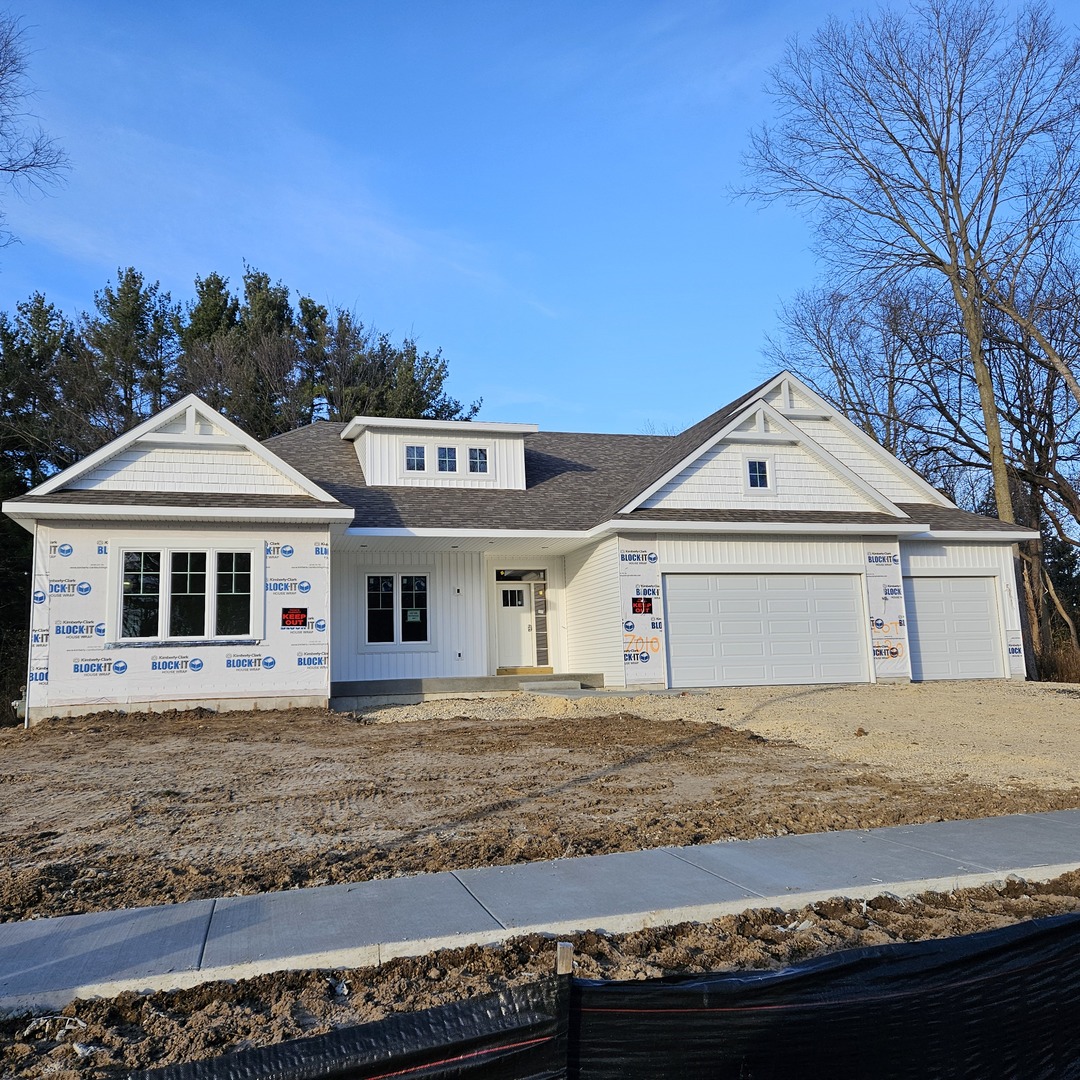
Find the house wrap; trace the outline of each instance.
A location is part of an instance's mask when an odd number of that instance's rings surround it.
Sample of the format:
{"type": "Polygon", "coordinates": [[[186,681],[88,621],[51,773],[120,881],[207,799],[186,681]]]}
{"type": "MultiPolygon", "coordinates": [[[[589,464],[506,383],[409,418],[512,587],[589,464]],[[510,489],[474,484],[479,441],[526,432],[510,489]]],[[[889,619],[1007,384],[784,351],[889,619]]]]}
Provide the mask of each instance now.
{"type": "Polygon", "coordinates": [[[676,436],[540,432],[535,425],[361,417],[343,424],[321,421],[260,444],[194,396],[186,398],[2,508],[34,535],[27,720],[107,709],[291,707],[488,686],[498,676],[585,673],[595,686],[655,688],[1024,677],[1024,660],[1011,545],[1036,533],[959,509],[790,373],[781,373],[676,436]]]}

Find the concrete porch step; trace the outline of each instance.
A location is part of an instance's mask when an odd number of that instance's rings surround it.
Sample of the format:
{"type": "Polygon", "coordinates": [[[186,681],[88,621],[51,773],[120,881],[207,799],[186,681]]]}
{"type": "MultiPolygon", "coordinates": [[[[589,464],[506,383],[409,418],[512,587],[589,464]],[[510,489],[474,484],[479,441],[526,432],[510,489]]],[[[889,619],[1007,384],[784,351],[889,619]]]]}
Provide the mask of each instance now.
{"type": "Polygon", "coordinates": [[[599,673],[556,673],[549,675],[531,674],[459,677],[400,679],[336,682],[331,685],[330,707],[342,711],[382,704],[412,704],[431,699],[475,696],[489,694],[536,691],[599,689],[604,688],[604,676],[599,673]]]}

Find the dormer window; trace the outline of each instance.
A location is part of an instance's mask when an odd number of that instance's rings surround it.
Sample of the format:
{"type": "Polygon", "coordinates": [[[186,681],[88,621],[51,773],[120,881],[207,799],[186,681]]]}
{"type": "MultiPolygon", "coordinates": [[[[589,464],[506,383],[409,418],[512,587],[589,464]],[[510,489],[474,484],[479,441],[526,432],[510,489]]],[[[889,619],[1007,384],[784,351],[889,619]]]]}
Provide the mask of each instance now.
{"type": "Polygon", "coordinates": [[[751,489],[768,489],[770,485],[769,480],[768,460],[748,460],[748,484],[751,489]]]}
{"type": "Polygon", "coordinates": [[[406,445],[405,450],[405,467],[407,472],[421,472],[425,471],[425,447],[422,445],[406,445]]]}
{"type": "Polygon", "coordinates": [[[456,447],[450,446],[439,446],[438,451],[437,465],[439,473],[457,473],[457,454],[456,447]]]}
{"type": "Polygon", "coordinates": [[[487,448],[469,447],[469,472],[476,474],[486,474],[488,471],[488,453],[487,448]]]}

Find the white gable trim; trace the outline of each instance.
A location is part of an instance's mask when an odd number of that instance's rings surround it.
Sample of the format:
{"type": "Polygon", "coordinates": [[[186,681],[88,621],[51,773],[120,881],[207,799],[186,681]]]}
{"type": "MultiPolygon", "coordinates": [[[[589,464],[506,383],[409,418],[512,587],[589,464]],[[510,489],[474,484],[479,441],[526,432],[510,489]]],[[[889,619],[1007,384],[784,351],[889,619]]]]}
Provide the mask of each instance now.
{"type": "Polygon", "coordinates": [[[784,386],[786,399],[791,402],[791,385],[797,387],[800,393],[810,399],[818,407],[812,410],[789,408],[780,410],[782,414],[793,420],[804,419],[829,419],[836,423],[865,449],[895,471],[901,472],[907,480],[924,492],[934,504],[949,507],[956,505],[912,469],[888,451],[809,386],[788,371],[783,371],[761,389],[760,396],[764,397],[778,386],[784,386]]]}
{"type": "Polygon", "coordinates": [[[714,435],[699,446],[668,472],[618,512],[631,513],[704,454],[722,442],[769,445],[784,444],[799,446],[824,467],[846,481],[873,503],[896,518],[908,517],[898,507],[764,400],[755,399],[714,435]],[[734,429],[756,416],[758,432],[739,432],[734,429]],[[771,435],[765,429],[765,419],[782,430],[771,435]]]}
{"type": "Polygon", "coordinates": [[[287,478],[307,494],[321,502],[336,502],[335,498],[196,396],[191,394],[112,441],[90,455],[31,490],[28,495],[44,495],[66,487],[125,449],[134,445],[233,450],[240,449],[247,450],[266,465],[287,478]],[[199,416],[225,432],[222,436],[196,435],[196,423],[199,416]],[[185,421],[185,433],[167,433],[160,430],[182,416],[185,421]]]}

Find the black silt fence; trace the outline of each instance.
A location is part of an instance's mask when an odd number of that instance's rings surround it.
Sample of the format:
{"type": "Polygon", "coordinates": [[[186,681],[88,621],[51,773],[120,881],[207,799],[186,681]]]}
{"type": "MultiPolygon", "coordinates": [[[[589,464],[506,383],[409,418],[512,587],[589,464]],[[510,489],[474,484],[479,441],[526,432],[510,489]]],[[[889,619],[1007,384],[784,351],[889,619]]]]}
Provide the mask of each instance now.
{"type": "Polygon", "coordinates": [[[1080,1080],[1080,915],[1063,915],[958,938],[848,950],[775,971],[747,971],[641,981],[597,983],[557,976],[501,993],[326,1035],[193,1064],[130,1074],[130,1080],[384,1080],[395,1077],[519,1080],[566,1077],[570,1080],[880,1080],[958,1080],[1080,1080]]]}
{"type": "Polygon", "coordinates": [[[382,1021],[203,1061],[130,1074],[130,1080],[391,1080],[452,1080],[560,1080],[566,1076],[569,978],[552,976],[524,986],[415,1013],[393,1015],[382,1021]]]}

